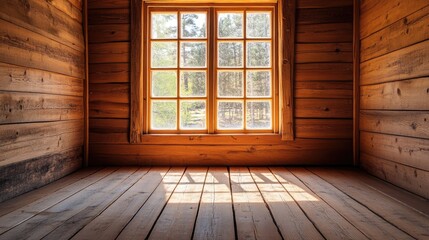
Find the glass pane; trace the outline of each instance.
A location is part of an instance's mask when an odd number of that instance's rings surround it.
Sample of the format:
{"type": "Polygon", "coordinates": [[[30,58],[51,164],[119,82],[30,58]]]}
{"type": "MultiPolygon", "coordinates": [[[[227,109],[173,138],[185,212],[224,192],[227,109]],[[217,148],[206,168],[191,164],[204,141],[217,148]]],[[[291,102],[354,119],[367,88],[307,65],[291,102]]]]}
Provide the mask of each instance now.
{"type": "Polygon", "coordinates": [[[218,18],[218,37],[221,38],[242,38],[243,36],[243,13],[219,13],[218,18]]]}
{"type": "Polygon", "coordinates": [[[247,42],[247,67],[270,67],[271,43],[269,42],[249,42],[251,41],[247,42]]]}
{"type": "Polygon", "coordinates": [[[181,37],[184,38],[205,38],[206,36],[206,13],[182,13],[181,16],[181,23],[182,27],[181,32],[181,37]]]}
{"type": "Polygon", "coordinates": [[[218,67],[225,67],[229,68],[234,67],[243,67],[243,43],[241,42],[219,42],[218,45],[218,67]]]}
{"type": "Polygon", "coordinates": [[[175,68],[177,65],[177,43],[175,42],[152,42],[151,45],[151,64],[152,68],[175,68]]]}
{"type": "Polygon", "coordinates": [[[246,120],[247,128],[250,129],[271,129],[271,106],[270,101],[248,101],[246,105],[246,120]]]}
{"type": "Polygon", "coordinates": [[[180,128],[183,129],[205,129],[206,127],[206,102],[203,100],[194,101],[190,101],[186,100],[187,101],[181,101],[180,104],[180,128]]]}
{"type": "Polygon", "coordinates": [[[152,102],[151,117],[151,128],[157,130],[155,129],[162,130],[168,130],[177,129],[177,105],[176,100],[153,100],[152,102]]]}
{"type": "Polygon", "coordinates": [[[204,42],[181,42],[180,65],[182,67],[206,67],[206,43],[204,42]]]}
{"type": "Polygon", "coordinates": [[[151,83],[152,89],[152,96],[155,97],[176,97],[177,95],[177,72],[175,71],[152,71],[151,83]]]}
{"type": "Polygon", "coordinates": [[[243,102],[241,101],[219,101],[218,104],[217,116],[218,122],[218,128],[221,129],[243,129],[243,102]]]}
{"type": "Polygon", "coordinates": [[[204,71],[181,71],[180,76],[180,96],[183,97],[205,97],[206,95],[206,72],[204,71]]]}
{"type": "Polygon", "coordinates": [[[246,91],[247,97],[270,97],[271,95],[271,72],[269,71],[247,71],[246,84],[246,91]]]}
{"type": "Polygon", "coordinates": [[[175,13],[152,13],[151,16],[151,24],[152,33],[151,35],[152,39],[173,39],[177,38],[177,14],[175,13]]]}
{"type": "Polygon", "coordinates": [[[218,97],[243,97],[243,72],[241,71],[219,71],[218,74],[218,97]]]}
{"type": "Polygon", "coordinates": [[[271,36],[271,27],[270,25],[271,17],[269,12],[261,12],[259,13],[247,13],[246,20],[246,34],[248,38],[270,38],[271,36]]]}

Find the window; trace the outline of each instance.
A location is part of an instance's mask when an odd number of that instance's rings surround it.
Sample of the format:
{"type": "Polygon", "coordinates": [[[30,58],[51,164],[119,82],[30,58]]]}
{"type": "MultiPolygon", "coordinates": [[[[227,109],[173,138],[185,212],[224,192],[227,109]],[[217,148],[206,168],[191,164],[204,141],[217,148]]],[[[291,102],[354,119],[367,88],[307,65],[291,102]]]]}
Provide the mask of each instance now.
{"type": "Polygon", "coordinates": [[[147,38],[144,51],[145,88],[144,95],[146,100],[145,113],[145,132],[152,133],[273,133],[278,131],[278,85],[276,69],[275,24],[275,6],[245,6],[225,8],[221,6],[199,7],[162,7],[149,5],[146,9],[145,18],[147,24],[143,30],[147,38]]]}
{"type": "Polygon", "coordinates": [[[162,143],[164,137],[151,133],[180,133],[173,138],[175,143],[181,144],[188,133],[192,134],[196,133],[211,143],[217,139],[250,139],[255,136],[241,133],[256,133],[258,138],[265,142],[275,139],[287,141],[294,140],[293,94],[296,2],[287,0],[263,0],[257,3],[244,0],[234,0],[227,4],[216,0],[210,0],[211,3],[193,3],[183,0],[131,0],[131,58],[130,79],[131,83],[130,112],[130,143],[145,144],[157,139],[162,143]],[[160,52],[172,51],[171,57],[172,65],[157,62],[152,69],[150,47],[153,41],[160,52]],[[193,62],[185,56],[187,63],[180,61],[181,43],[185,53],[191,53],[197,49],[205,49],[205,63],[201,64],[200,58],[193,62]],[[151,12],[161,18],[172,18],[160,22],[168,27],[152,31],[162,31],[153,40],[151,36],[151,12]],[[198,18],[194,25],[201,27],[191,28],[192,24],[186,24],[182,17],[198,18]],[[156,81],[168,82],[172,89],[165,88],[159,84],[152,89],[151,83],[156,81]],[[151,126],[151,120],[159,117],[172,120],[151,126]],[[263,21],[267,27],[252,27],[252,21],[259,23],[269,15],[270,21],[263,21]],[[269,58],[264,58],[256,55],[268,51],[254,51],[258,49],[269,49],[269,58]],[[237,59],[223,54],[235,52],[237,59]],[[212,136],[213,133],[227,133],[227,135],[212,136]],[[151,106],[152,102],[156,111],[151,115],[151,106]],[[172,48],[162,48],[163,43],[172,48]],[[202,28],[203,24],[204,15],[206,27],[202,28]],[[230,23],[222,25],[222,20],[230,23]],[[277,132],[281,138],[276,137],[277,132]]]}

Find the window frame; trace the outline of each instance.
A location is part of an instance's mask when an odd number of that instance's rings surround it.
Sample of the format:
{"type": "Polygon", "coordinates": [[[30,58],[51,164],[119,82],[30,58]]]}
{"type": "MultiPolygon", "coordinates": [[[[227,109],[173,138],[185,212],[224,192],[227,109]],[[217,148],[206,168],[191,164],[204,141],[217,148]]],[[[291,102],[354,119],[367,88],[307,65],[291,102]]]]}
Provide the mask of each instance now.
{"type": "MultiPolygon", "coordinates": [[[[272,111],[276,110],[278,113],[273,115],[272,123],[273,125],[273,133],[268,133],[264,130],[260,132],[256,131],[248,132],[244,131],[236,132],[224,132],[214,133],[213,126],[208,126],[208,133],[152,134],[147,133],[148,120],[143,116],[147,116],[148,97],[146,93],[148,92],[148,84],[145,84],[148,69],[143,66],[144,56],[143,52],[148,41],[147,40],[143,26],[148,25],[144,16],[147,14],[147,3],[141,0],[131,0],[131,67],[130,126],[130,143],[139,144],[147,144],[150,139],[162,142],[164,136],[170,139],[183,140],[193,140],[196,134],[200,140],[204,139],[204,142],[211,142],[210,139],[235,138],[239,141],[246,141],[249,139],[266,139],[265,143],[269,144],[274,143],[278,143],[282,140],[294,140],[293,129],[292,95],[293,63],[293,48],[284,46],[294,42],[294,29],[290,28],[294,26],[295,0],[280,0],[277,5],[273,4],[244,3],[228,4],[202,4],[195,7],[200,9],[206,6],[212,6],[229,8],[233,6],[237,6],[243,8],[262,7],[266,6],[273,7],[272,22],[276,21],[272,26],[272,50],[275,54],[272,55],[272,69],[273,75],[278,75],[272,79],[273,86],[272,101],[275,102],[274,98],[277,97],[278,106],[272,105],[272,111]],[[288,21],[290,21],[288,25],[285,25],[286,18],[282,16],[289,13],[288,21]],[[288,70],[284,65],[289,65],[288,70]],[[286,1],[290,4],[285,5],[286,1]],[[288,41],[284,40],[288,37],[288,41]]],[[[151,6],[161,7],[164,6],[177,6],[187,8],[188,4],[176,3],[173,4],[171,3],[151,3],[151,6]]],[[[216,34],[212,28],[207,30],[207,41],[212,42],[208,48],[212,48],[213,41],[212,34],[216,34]]],[[[208,101],[206,105],[206,109],[214,109],[215,101],[213,100],[215,97],[212,92],[212,96],[208,101]]],[[[208,14],[209,22],[213,23],[215,15],[215,9],[211,7],[208,14]]],[[[218,121],[207,110],[206,121],[218,121]]],[[[207,91],[215,91],[216,85],[208,86],[207,91]]],[[[208,66],[218,66],[211,62],[213,59],[209,58],[208,66]]],[[[213,67],[208,72],[213,77],[213,67]]],[[[178,33],[180,36],[180,29],[178,33]]]]}

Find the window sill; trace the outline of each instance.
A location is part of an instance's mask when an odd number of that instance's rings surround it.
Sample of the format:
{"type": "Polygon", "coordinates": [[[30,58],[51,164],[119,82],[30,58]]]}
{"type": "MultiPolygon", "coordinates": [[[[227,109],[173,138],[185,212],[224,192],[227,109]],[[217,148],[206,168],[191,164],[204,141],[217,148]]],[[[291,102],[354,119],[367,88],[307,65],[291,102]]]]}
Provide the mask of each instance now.
{"type": "Polygon", "coordinates": [[[156,145],[164,144],[171,145],[251,145],[249,144],[258,145],[269,145],[282,144],[285,142],[281,140],[281,135],[277,133],[268,133],[264,134],[145,134],[141,136],[141,142],[136,144],[142,144],[149,145],[147,144],[156,145]]]}

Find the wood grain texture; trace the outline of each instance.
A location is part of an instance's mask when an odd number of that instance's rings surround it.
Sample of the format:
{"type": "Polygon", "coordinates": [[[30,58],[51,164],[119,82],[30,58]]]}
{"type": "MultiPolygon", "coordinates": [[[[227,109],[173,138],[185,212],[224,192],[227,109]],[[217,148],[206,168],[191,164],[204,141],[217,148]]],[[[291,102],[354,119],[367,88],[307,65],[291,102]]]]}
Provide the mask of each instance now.
{"type": "Polygon", "coordinates": [[[0,62],[23,66],[30,67],[80,78],[84,78],[84,62],[83,53],[77,51],[69,47],[26,29],[0,19],[0,24],[2,27],[0,30],[0,50],[2,53],[0,56],[0,62]]]}
{"type": "Polygon", "coordinates": [[[328,1],[312,0],[299,0],[297,6],[299,8],[327,8],[338,7],[349,6],[353,6],[353,1],[351,0],[332,0],[328,1]]]}
{"type": "Polygon", "coordinates": [[[128,0],[105,0],[101,1],[97,0],[88,0],[88,8],[90,9],[109,8],[114,8],[112,9],[119,8],[129,8],[130,6],[130,1],[128,0]]]}
{"type": "Polygon", "coordinates": [[[207,168],[202,167],[198,168],[187,169],[185,173],[185,177],[182,178],[177,186],[155,224],[148,238],[149,239],[188,239],[192,238],[194,225],[198,212],[199,204],[203,188],[207,173],[207,168]]]}
{"type": "Polygon", "coordinates": [[[360,68],[361,73],[360,78],[361,85],[373,84],[399,80],[409,79],[427,76],[429,75],[429,40],[401,49],[365,62],[361,63],[360,68]]]}
{"type": "Polygon", "coordinates": [[[45,121],[53,121],[77,119],[83,119],[83,99],[80,97],[65,96],[44,94],[28,93],[20,93],[0,92],[0,100],[2,108],[0,108],[0,123],[4,124],[9,123],[21,123],[45,121]]]}
{"type": "MultiPolygon", "coordinates": [[[[314,169],[313,172],[355,200],[364,205],[372,211],[391,223],[396,226],[400,226],[400,229],[415,238],[426,238],[428,231],[428,216],[422,214],[397,201],[393,196],[386,195],[367,185],[350,177],[342,172],[334,171],[329,171],[325,169],[314,169]]],[[[367,164],[366,156],[362,154],[361,164],[367,164]]],[[[408,182],[415,180],[406,180],[401,176],[401,181],[408,182]]],[[[382,164],[375,164],[381,168],[382,164]]],[[[377,168],[369,168],[373,170],[377,168]]],[[[412,185],[417,186],[417,183],[412,185]]]]}
{"type": "Polygon", "coordinates": [[[82,0],[56,0],[44,1],[30,0],[20,1],[6,0],[1,3],[0,14],[0,158],[1,173],[0,180],[0,202],[9,198],[39,187],[67,175],[81,167],[82,159],[84,105],[83,100],[83,85],[85,77],[84,60],[85,49],[82,16],[82,0]]]}
{"type": "Polygon", "coordinates": [[[30,0],[24,1],[4,0],[2,3],[2,7],[0,10],[0,18],[19,26],[40,34],[57,42],[61,43],[81,52],[84,52],[83,35],[83,31],[81,15],[82,14],[80,10],[75,10],[74,13],[77,14],[78,20],[74,19],[58,9],[58,6],[64,6],[67,2],[60,3],[55,0],[55,5],[50,1],[44,1],[30,0]]]}
{"type": "Polygon", "coordinates": [[[294,107],[293,94],[294,79],[295,73],[295,50],[296,28],[296,0],[290,1],[281,1],[278,5],[282,10],[281,14],[282,20],[281,38],[282,44],[282,57],[281,74],[282,102],[281,131],[283,140],[288,140],[290,141],[294,139],[294,116],[293,111],[294,107]]]}
{"type": "Polygon", "coordinates": [[[108,43],[95,43],[89,45],[89,64],[100,63],[124,63],[129,62],[130,54],[130,44],[127,42],[112,42],[108,43]]]}
{"type": "Polygon", "coordinates": [[[406,137],[395,136],[391,135],[374,133],[369,133],[362,131],[361,134],[361,152],[380,158],[425,171],[429,171],[429,140],[406,137]]]}
{"type": "Polygon", "coordinates": [[[281,234],[272,218],[269,210],[265,204],[264,200],[259,192],[258,188],[254,181],[247,167],[230,167],[231,188],[234,208],[236,222],[237,234],[237,239],[244,239],[248,238],[253,239],[259,239],[263,238],[274,239],[282,239],[281,234]]]}
{"type": "Polygon", "coordinates": [[[296,41],[299,43],[314,43],[319,42],[323,43],[342,42],[352,42],[352,37],[353,25],[350,21],[350,23],[330,23],[312,24],[298,25],[297,30],[296,41]]]}
{"type": "Polygon", "coordinates": [[[326,239],[366,239],[368,238],[329,205],[313,192],[298,178],[289,171],[282,168],[272,168],[272,172],[283,186],[290,194],[294,200],[298,203],[301,209],[305,212],[308,217],[315,225],[319,231],[326,239]]]}
{"type": "Polygon", "coordinates": [[[360,90],[360,105],[361,109],[375,109],[398,110],[429,110],[429,77],[421,78],[410,80],[398,81],[366,86],[362,86],[360,90]]]}
{"type": "Polygon", "coordinates": [[[353,99],[353,86],[352,82],[344,82],[340,81],[336,82],[320,81],[308,81],[304,82],[297,82],[295,85],[295,98],[319,98],[328,99],[332,98],[335,99],[342,98],[346,98],[353,99]]]}
{"type": "Polygon", "coordinates": [[[265,202],[270,210],[272,215],[276,222],[278,228],[282,235],[283,239],[324,239],[322,235],[308,218],[303,211],[291,196],[268,168],[258,168],[252,167],[250,170],[252,177],[263,197],[265,202]]]}
{"type": "Polygon", "coordinates": [[[21,92],[44,93],[65,95],[74,96],[83,96],[83,79],[71,77],[65,75],[57,74],[36,69],[1,63],[0,64],[0,90],[5,91],[21,92]]]}
{"type": "Polygon", "coordinates": [[[362,110],[360,113],[360,129],[364,131],[382,133],[396,135],[429,139],[429,111],[388,111],[366,110],[362,110]]]}
{"type": "Polygon", "coordinates": [[[295,116],[299,118],[352,118],[353,116],[352,99],[295,99],[296,103],[295,116]]]}
{"type": "Polygon", "coordinates": [[[352,81],[353,77],[353,65],[350,63],[308,63],[304,64],[296,64],[296,82],[303,81],[352,81]]]}
{"type": "Polygon", "coordinates": [[[129,41],[130,39],[130,26],[127,24],[105,24],[103,25],[89,25],[88,28],[89,28],[89,32],[95,32],[98,34],[90,34],[89,37],[89,41],[90,43],[94,43],[117,42],[129,41]]]}
{"type": "Polygon", "coordinates": [[[77,170],[81,167],[82,147],[62,151],[59,153],[44,155],[40,157],[26,158],[27,159],[13,164],[0,167],[0,190],[1,188],[0,202],[11,198],[26,192],[30,191],[54,181],[77,170]]]}
{"type": "Polygon", "coordinates": [[[235,239],[235,232],[234,225],[226,219],[233,219],[234,215],[232,207],[232,197],[230,187],[230,178],[228,169],[224,167],[210,167],[208,170],[201,199],[197,218],[194,230],[193,238],[198,239],[235,239]]]}
{"type": "Polygon", "coordinates": [[[91,64],[89,67],[89,78],[91,83],[122,83],[129,82],[130,74],[130,68],[129,63],[105,63],[101,64],[91,64]]]}
{"type": "Polygon", "coordinates": [[[331,206],[332,206],[345,218],[367,237],[371,239],[389,238],[390,239],[413,239],[412,237],[399,229],[368,209],[365,205],[361,204],[319,177],[306,170],[292,167],[291,172],[305,184],[310,189],[322,199],[331,206]],[[371,222],[371,224],[367,223],[371,222]]]}
{"type": "Polygon", "coordinates": [[[409,15],[428,5],[428,1],[424,0],[406,1],[402,0],[363,0],[361,4],[361,25],[362,27],[360,32],[361,38],[365,38],[372,33],[376,32],[409,15]]]}
{"type": "Polygon", "coordinates": [[[324,8],[301,8],[297,10],[297,24],[314,24],[329,23],[352,22],[353,14],[353,6],[344,6],[346,7],[324,8]]]}
{"type": "Polygon", "coordinates": [[[128,8],[102,9],[91,9],[91,7],[88,11],[89,16],[88,21],[89,25],[106,24],[129,24],[130,22],[130,9],[128,8]]]}
{"type": "Polygon", "coordinates": [[[178,184],[181,180],[185,171],[185,167],[175,167],[171,168],[160,184],[154,191],[142,208],[140,208],[133,218],[121,232],[117,239],[125,240],[139,238],[147,238],[150,232],[152,227],[155,223],[157,221],[158,217],[163,210],[165,205],[169,200],[174,191],[178,184]]]}
{"type": "MultiPolygon", "coordinates": [[[[361,10],[361,27],[362,54],[360,68],[360,105],[361,111],[360,118],[362,122],[360,126],[362,137],[361,141],[362,167],[374,175],[414,193],[427,197],[427,191],[421,189],[427,188],[427,180],[421,177],[427,175],[429,171],[427,144],[427,133],[426,129],[429,94],[429,52],[428,17],[429,5],[428,1],[379,0],[375,1],[362,1],[361,10]]],[[[412,235],[410,229],[408,233],[412,235]]]]}
{"type": "Polygon", "coordinates": [[[335,63],[348,62],[352,62],[352,43],[308,43],[306,44],[296,44],[296,63],[312,63],[331,62],[335,63]]]}
{"type": "Polygon", "coordinates": [[[351,139],[353,134],[352,124],[352,120],[348,119],[296,119],[296,132],[297,138],[312,138],[335,139],[351,139]]]}
{"type": "Polygon", "coordinates": [[[265,165],[270,164],[274,165],[291,164],[340,164],[338,165],[350,164],[352,150],[351,140],[342,139],[340,140],[333,140],[327,139],[323,140],[311,139],[297,139],[289,144],[275,145],[206,145],[141,145],[105,144],[91,144],[91,149],[92,165],[99,165],[103,164],[120,165],[128,164],[145,165],[208,165],[212,166],[227,165],[243,165],[243,159],[246,159],[246,164],[253,165],[265,165]],[[158,153],[168,151],[168,155],[158,153]],[[313,151],[317,151],[317,157],[315,157],[313,151]]]}
{"type": "Polygon", "coordinates": [[[365,38],[361,42],[361,60],[364,61],[380,56],[425,40],[429,38],[429,26],[426,24],[429,20],[429,6],[428,6],[412,14],[365,38]]]}

